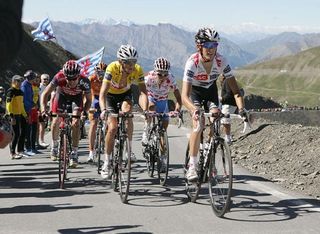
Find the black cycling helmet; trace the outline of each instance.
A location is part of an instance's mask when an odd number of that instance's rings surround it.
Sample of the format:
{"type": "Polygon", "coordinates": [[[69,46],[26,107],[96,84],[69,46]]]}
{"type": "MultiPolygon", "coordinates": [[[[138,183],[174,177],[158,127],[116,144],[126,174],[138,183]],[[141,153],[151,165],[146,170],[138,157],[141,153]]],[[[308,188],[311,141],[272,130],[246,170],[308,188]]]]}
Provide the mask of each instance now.
{"type": "Polygon", "coordinates": [[[195,36],[195,42],[198,44],[202,44],[206,42],[219,42],[220,40],[220,39],[219,35],[217,31],[211,28],[200,28],[195,36]]]}

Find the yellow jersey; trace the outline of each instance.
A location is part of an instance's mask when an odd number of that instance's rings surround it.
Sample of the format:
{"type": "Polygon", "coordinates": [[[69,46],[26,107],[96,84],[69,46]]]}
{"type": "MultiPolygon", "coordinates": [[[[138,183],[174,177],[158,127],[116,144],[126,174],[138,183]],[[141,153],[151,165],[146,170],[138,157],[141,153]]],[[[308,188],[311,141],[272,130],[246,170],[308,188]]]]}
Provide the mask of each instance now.
{"type": "Polygon", "coordinates": [[[135,82],[139,84],[144,84],[144,73],[142,68],[140,65],[136,64],[133,72],[129,74],[127,78],[126,77],[126,82],[121,82],[122,74],[122,67],[118,60],[114,62],[110,63],[107,67],[103,82],[110,83],[111,83],[111,85],[108,91],[108,93],[113,94],[120,94],[124,93],[129,90],[130,90],[131,86],[132,83],[135,82]]]}

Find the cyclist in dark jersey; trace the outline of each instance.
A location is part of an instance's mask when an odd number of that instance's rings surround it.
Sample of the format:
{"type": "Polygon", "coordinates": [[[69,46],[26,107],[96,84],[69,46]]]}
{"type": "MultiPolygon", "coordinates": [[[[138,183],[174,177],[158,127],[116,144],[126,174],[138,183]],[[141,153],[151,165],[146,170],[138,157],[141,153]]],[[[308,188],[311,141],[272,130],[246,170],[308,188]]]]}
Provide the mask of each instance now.
{"type": "MultiPolygon", "coordinates": [[[[90,89],[90,80],[80,74],[80,66],[73,60],[69,60],[64,64],[63,69],[56,74],[53,79],[44,91],[41,97],[41,113],[46,113],[45,107],[51,92],[56,89],[55,97],[54,97],[51,110],[53,114],[63,112],[66,110],[73,113],[73,115],[86,115],[91,105],[92,96],[90,89]],[[84,104],[83,103],[84,98],[86,100],[84,104]]],[[[78,149],[80,129],[80,118],[74,118],[72,122],[72,151],[70,159],[70,167],[76,167],[78,162],[78,149]]],[[[52,160],[57,161],[59,125],[59,118],[53,118],[51,128],[52,134],[51,157],[52,160]]]]}

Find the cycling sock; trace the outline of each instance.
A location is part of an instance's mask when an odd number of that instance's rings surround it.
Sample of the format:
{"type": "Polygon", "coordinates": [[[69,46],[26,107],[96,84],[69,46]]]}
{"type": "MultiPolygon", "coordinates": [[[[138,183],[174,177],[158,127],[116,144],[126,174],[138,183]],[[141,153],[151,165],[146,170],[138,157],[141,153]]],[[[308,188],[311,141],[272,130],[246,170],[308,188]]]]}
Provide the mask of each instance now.
{"type": "Polygon", "coordinates": [[[190,156],[190,158],[189,163],[190,167],[195,167],[195,166],[197,163],[197,157],[195,156],[190,156]]]}
{"type": "Polygon", "coordinates": [[[52,143],[51,144],[52,148],[57,148],[58,146],[58,141],[56,140],[52,140],[52,143]]]}

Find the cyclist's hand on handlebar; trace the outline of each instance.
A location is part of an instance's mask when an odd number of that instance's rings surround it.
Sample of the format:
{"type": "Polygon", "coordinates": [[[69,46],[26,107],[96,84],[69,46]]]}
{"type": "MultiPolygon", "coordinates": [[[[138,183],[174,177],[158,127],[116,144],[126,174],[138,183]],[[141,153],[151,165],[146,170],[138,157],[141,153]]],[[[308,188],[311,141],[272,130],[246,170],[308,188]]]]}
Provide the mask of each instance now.
{"type": "Polygon", "coordinates": [[[239,111],[239,115],[243,118],[245,122],[248,122],[249,120],[248,115],[248,111],[245,109],[240,109],[239,111]]]}
{"type": "Polygon", "coordinates": [[[200,115],[200,111],[201,110],[197,109],[193,111],[192,115],[192,119],[195,120],[199,120],[200,115]]]}
{"type": "Polygon", "coordinates": [[[100,117],[103,121],[105,119],[107,114],[107,110],[105,109],[101,112],[100,117]]]}
{"type": "Polygon", "coordinates": [[[82,111],[81,116],[82,121],[83,120],[87,119],[88,115],[88,114],[86,111],[82,111]]]}

